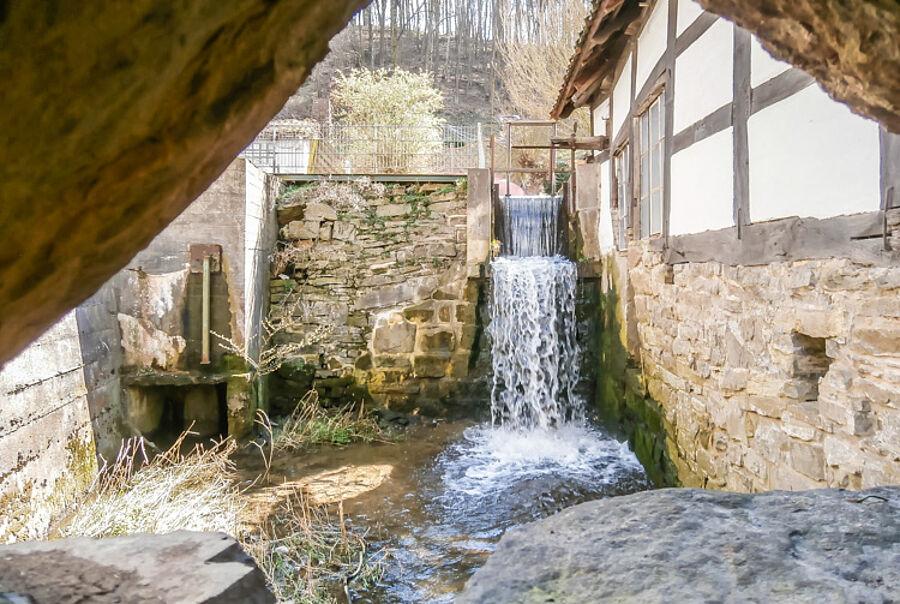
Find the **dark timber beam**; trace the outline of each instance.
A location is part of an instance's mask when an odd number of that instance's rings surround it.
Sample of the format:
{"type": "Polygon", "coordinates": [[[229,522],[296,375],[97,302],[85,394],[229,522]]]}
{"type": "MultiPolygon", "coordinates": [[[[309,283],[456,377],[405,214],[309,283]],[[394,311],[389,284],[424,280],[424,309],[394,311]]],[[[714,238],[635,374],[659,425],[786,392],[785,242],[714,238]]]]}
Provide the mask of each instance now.
{"type": "MultiPolygon", "coordinates": [[[[847,257],[856,262],[873,266],[894,267],[900,265],[900,250],[883,250],[884,215],[881,211],[823,219],[794,217],[742,226],[740,240],[735,227],[694,234],[670,236],[667,249],[661,240],[651,240],[651,248],[663,252],[664,261],[671,264],[693,262],[717,262],[732,266],[750,266],[789,261],[838,257],[847,257]]],[[[892,210],[888,220],[892,225],[900,220],[900,209],[892,210]]]]}

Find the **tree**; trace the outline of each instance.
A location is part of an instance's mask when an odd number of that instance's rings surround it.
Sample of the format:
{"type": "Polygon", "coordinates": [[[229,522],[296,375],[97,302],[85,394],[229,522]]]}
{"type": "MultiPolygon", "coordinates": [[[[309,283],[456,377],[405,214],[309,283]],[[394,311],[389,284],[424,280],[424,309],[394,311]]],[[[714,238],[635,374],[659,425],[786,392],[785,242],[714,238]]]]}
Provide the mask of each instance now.
{"type": "Polygon", "coordinates": [[[443,107],[443,96],[434,86],[431,74],[426,72],[414,73],[400,69],[388,70],[354,69],[347,73],[339,72],[335,79],[331,94],[335,115],[340,125],[349,129],[350,154],[358,159],[355,168],[368,167],[371,172],[400,172],[426,168],[434,162],[436,154],[441,152],[444,120],[438,116],[443,107]],[[375,166],[364,166],[370,160],[375,166]]]}

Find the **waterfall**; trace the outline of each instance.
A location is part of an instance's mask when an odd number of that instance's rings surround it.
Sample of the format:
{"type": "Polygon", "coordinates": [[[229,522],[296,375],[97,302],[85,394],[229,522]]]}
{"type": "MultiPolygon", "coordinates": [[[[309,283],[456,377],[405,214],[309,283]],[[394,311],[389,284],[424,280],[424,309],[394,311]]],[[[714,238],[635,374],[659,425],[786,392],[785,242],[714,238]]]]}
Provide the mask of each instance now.
{"type": "Polygon", "coordinates": [[[506,255],[493,261],[491,321],[488,330],[492,340],[493,383],[491,401],[493,423],[517,429],[545,428],[583,419],[583,407],[574,392],[579,373],[575,326],[576,269],[573,263],[558,255],[558,197],[538,197],[526,198],[504,197],[502,230],[506,255]]]}

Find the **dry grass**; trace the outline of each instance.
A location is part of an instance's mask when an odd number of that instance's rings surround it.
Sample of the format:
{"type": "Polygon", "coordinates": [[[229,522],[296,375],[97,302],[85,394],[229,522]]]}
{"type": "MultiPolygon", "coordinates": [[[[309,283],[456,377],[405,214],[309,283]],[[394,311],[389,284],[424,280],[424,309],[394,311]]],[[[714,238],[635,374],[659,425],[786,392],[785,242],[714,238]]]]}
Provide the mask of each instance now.
{"type": "Polygon", "coordinates": [[[350,602],[349,592],[351,583],[367,586],[381,577],[380,557],[368,555],[364,536],[348,530],[344,521],[342,504],[338,504],[338,519],[333,518],[326,507],[313,505],[302,491],[297,490],[286,498],[262,526],[255,527],[244,539],[243,544],[247,552],[252,555],[266,574],[270,587],[280,602],[330,603],[337,601],[340,593],[350,602]]]}
{"type": "MultiPolygon", "coordinates": [[[[340,502],[337,518],[333,518],[327,506],[313,504],[300,487],[279,493],[281,499],[273,504],[265,515],[254,514],[258,507],[253,495],[237,487],[231,457],[238,445],[230,438],[207,447],[198,445],[186,456],[180,452],[188,433],[184,433],[169,450],[151,459],[146,453],[143,438],[125,440],[115,463],[103,469],[85,497],[57,526],[59,536],[107,537],[140,533],[166,533],[178,530],[222,531],[238,539],[259,564],[280,602],[320,603],[337,602],[341,592],[348,593],[351,582],[367,583],[380,575],[380,563],[367,556],[365,537],[347,529],[340,502]]],[[[333,426],[345,426],[340,421],[333,426]]]]}
{"type": "Polygon", "coordinates": [[[149,459],[145,451],[143,438],[134,438],[124,441],[116,460],[110,467],[102,469],[84,498],[58,531],[63,536],[81,535],[93,537],[102,537],[141,533],[165,533],[177,530],[222,531],[232,535],[239,535],[242,504],[239,490],[234,484],[233,464],[229,458],[236,448],[235,442],[228,438],[209,447],[197,446],[187,455],[180,453],[186,432],[168,451],[149,459]]]}
{"type": "Polygon", "coordinates": [[[319,405],[318,395],[315,390],[311,390],[301,400],[291,415],[286,418],[281,425],[273,430],[274,449],[293,451],[316,445],[343,445],[355,441],[370,442],[376,440],[386,440],[376,420],[366,412],[362,403],[351,403],[336,411],[329,411],[319,405]]]}

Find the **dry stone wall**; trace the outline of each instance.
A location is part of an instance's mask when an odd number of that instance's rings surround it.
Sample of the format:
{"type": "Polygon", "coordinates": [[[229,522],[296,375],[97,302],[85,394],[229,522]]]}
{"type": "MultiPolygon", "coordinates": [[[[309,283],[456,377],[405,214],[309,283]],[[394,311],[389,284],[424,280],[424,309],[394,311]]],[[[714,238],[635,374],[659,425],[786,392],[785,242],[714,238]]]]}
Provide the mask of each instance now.
{"type": "MultiPolygon", "coordinates": [[[[640,363],[635,386],[661,407],[669,458],[673,461],[683,484],[747,492],[774,489],[793,490],[831,486],[856,489],[900,482],[900,266],[873,267],[842,258],[781,262],[758,266],[731,266],[713,262],[668,265],[643,242],[634,242],[627,252],[627,266],[614,271],[621,321],[619,339],[640,363]]],[[[893,245],[900,244],[895,226],[893,245]]]]}
{"type": "Polygon", "coordinates": [[[272,319],[285,313],[294,326],[279,338],[300,343],[319,333],[317,340],[303,349],[302,365],[288,363],[278,371],[273,389],[273,408],[288,411],[313,380],[322,399],[336,403],[362,397],[396,410],[440,414],[448,412],[447,402],[468,383],[478,329],[476,311],[481,286],[478,279],[469,279],[466,243],[466,180],[455,183],[388,184],[365,182],[308,184],[289,193],[279,204],[280,241],[273,268],[277,276],[271,284],[272,319]]]}

